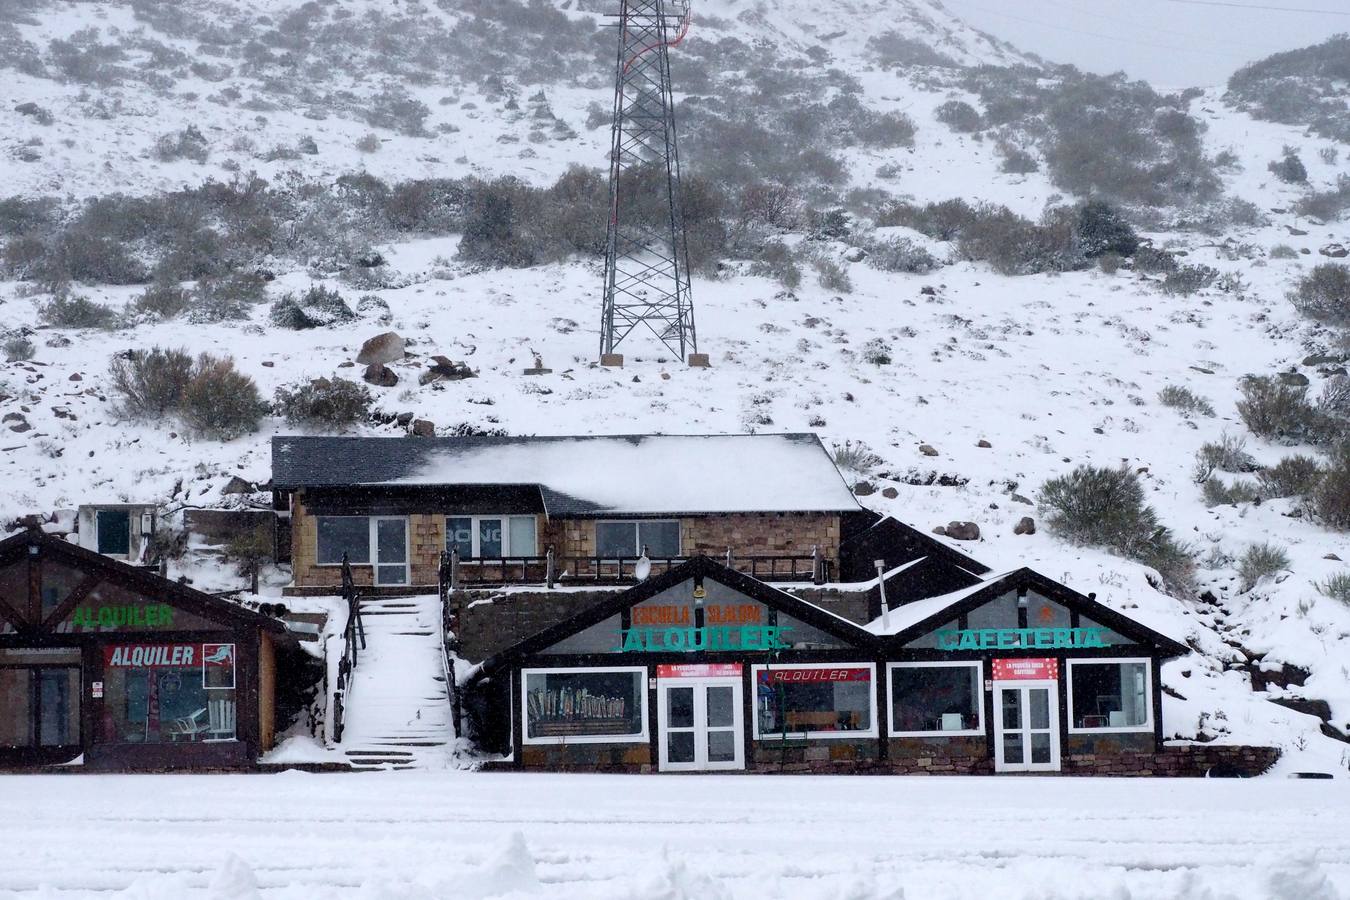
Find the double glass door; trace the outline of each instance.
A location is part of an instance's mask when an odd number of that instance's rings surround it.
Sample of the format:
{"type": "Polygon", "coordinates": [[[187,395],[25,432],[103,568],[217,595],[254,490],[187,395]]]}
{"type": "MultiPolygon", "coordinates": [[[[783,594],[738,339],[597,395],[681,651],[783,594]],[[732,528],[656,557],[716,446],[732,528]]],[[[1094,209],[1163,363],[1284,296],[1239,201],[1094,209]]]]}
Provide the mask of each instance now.
{"type": "MultiPolygon", "coordinates": [[[[81,743],[80,723],[81,671],[78,666],[46,665],[37,666],[17,665],[0,665],[0,750],[55,750],[59,748],[77,748],[81,743]]],[[[79,650],[67,651],[77,659],[79,650]]]]}
{"type": "Polygon", "coordinates": [[[658,682],[660,703],[659,761],[661,771],[692,771],[739,770],[744,768],[744,744],[742,687],[741,678],[662,679],[658,682]]]}
{"type": "Polygon", "coordinates": [[[1054,681],[1024,681],[996,682],[994,698],[995,708],[995,769],[999,772],[1038,771],[1058,771],[1060,767],[1058,708],[1058,684],[1054,681]]]}

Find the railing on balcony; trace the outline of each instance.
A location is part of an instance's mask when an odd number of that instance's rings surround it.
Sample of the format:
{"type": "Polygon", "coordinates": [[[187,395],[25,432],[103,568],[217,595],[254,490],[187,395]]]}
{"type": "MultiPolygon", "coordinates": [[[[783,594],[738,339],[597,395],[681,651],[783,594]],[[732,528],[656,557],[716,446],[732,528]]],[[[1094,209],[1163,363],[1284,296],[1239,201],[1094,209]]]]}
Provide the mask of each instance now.
{"type": "MultiPolygon", "coordinates": [[[[513,556],[486,558],[461,558],[455,549],[442,553],[440,582],[451,590],[476,586],[522,585],[567,586],[630,584],[640,581],[639,571],[645,564],[645,577],[660,574],[693,558],[689,556],[657,557],[559,556],[550,549],[542,556],[513,556]]],[[[730,568],[764,581],[808,581],[820,584],[830,580],[834,563],[816,551],[809,555],[756,555],[738,556],[729,551],[719,559],[730,568]]]]}

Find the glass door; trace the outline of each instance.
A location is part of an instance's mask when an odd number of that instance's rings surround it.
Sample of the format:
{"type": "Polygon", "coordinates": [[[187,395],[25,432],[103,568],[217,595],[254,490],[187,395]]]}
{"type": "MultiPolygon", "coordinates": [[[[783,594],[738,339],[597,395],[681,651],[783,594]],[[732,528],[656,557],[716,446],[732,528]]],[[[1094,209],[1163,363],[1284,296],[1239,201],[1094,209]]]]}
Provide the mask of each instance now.
{"type": "Polygon", "coordinates": [[[1038,771],[1060,771],[1060,760],[1058,713],[1058,682],[1011,681],[995,683],[995,767],[997,772],[1038,771]]]}
{"type": "Polygon", "coordinates": [[[660,704],[660,767],[662,771],[692,771],[735,770],[744,769],[744,747],[742,685],[739,678],[693,679],[661,679],[659,692],[660,704]]]}
{"type": "Polygon", "coordinates": [[[407,534],[407,520],[401,517],[375,518],[375,584],[380,585],[407,585],[410,581],[408,565],[409,556],[407,534]]]}

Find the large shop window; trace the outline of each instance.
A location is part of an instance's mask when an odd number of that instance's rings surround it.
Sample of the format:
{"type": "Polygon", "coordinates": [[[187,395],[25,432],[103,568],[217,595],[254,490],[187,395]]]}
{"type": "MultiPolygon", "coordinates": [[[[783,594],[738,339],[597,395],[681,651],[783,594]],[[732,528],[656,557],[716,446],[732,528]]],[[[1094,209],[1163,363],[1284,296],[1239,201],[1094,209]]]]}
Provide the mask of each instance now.
{"type": "Polygon", "coordinates": [[[79,649],[73,648],[0,649],[0,749],[24,749],[78,745],[80,741],[81,658],[79,649]]]}
{"type": "Polygon", "coordinates": [[[676,557],[680,555],[680,530],[678,521],[613,521],[596,523],[596,536],[597,556],[604,558],[630,558],[645,555],[651,558],[661,558],[676,557]]]}
{"type": "Polygon", "coordinates": [[[317,560],[319,565],[336,565],[341,563],[345,552],[350,564],[367,564],[371,561],[370,532],[370,519],[364,516],[320,516],[316,518],[317,532],[317,560]]]}
{"type": "Polygon", "coordinates": [[[809,664],[794,666],[755,666],[756,710],[754,736],[758,738],[793,737],[840,738],[877,736],[874,712],[874,665],[809,664]]]}
{"type": "Polygon", "coordinates": [[[457,549],[461,559],[537,556],[536,520],[534,516],[512,516],[490,515],[446,517],[446,552],[457,549]]]}
{"type": "Polygon", "coordinates": [[[523,670],[524,743],[531,744],[636,742],[647,740],[647,717],[645,699],[646,668],[619,669],[555,670],[523,670]]]}
{"type": "Polygon", "coordinates": [[[1096,661],[1068,660],[1070,706],[1072,714],[1069,731],[1074,732],[1119,731],[1151,731],[1151,707],[1150,662],[1146,659],[1096,661]]]}
{"type": "Polygon", "coordinates": [[[103,741],[124,744],[199,742],[233,740],[236,736],[236,645],[225,643],[134,644],[112,644],[104,647],[103,741]]]}
{"type": "Polygon", "coordinates": [[[971,736],[984,734],[982,714],[981,663],[975,661],[967,663],[890,663],[890,695],[891,709],[890,734],[900,736],[971,736]]]}

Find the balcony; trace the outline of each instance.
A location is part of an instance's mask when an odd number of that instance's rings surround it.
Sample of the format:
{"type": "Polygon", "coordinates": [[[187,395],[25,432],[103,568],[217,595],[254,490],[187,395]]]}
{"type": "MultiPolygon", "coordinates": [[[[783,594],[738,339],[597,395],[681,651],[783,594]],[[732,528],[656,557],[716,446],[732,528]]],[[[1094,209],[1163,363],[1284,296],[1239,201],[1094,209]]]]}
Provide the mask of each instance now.
{"type": "MultiPolygon", "coordinates": [[[[636,572],[645,559],[648,569],[643,578],[660,574],[693,558],[689,556],[663,557],[587,557],[554,555],[551,550],[543,556],[515,556],[484,558],[461,557],[454,551],[441,553],[440,582],[443,590],[452,590],[508,586],[581,587],[595,585],[631,585],[641,580],[636,572]]],[[[830,581],[836,564],[819,553],[805,555],[757,555],[737,556],[729,552],[716,558],[737,571],[766,582],[807,582],[822,584],[830,581]]]]}

